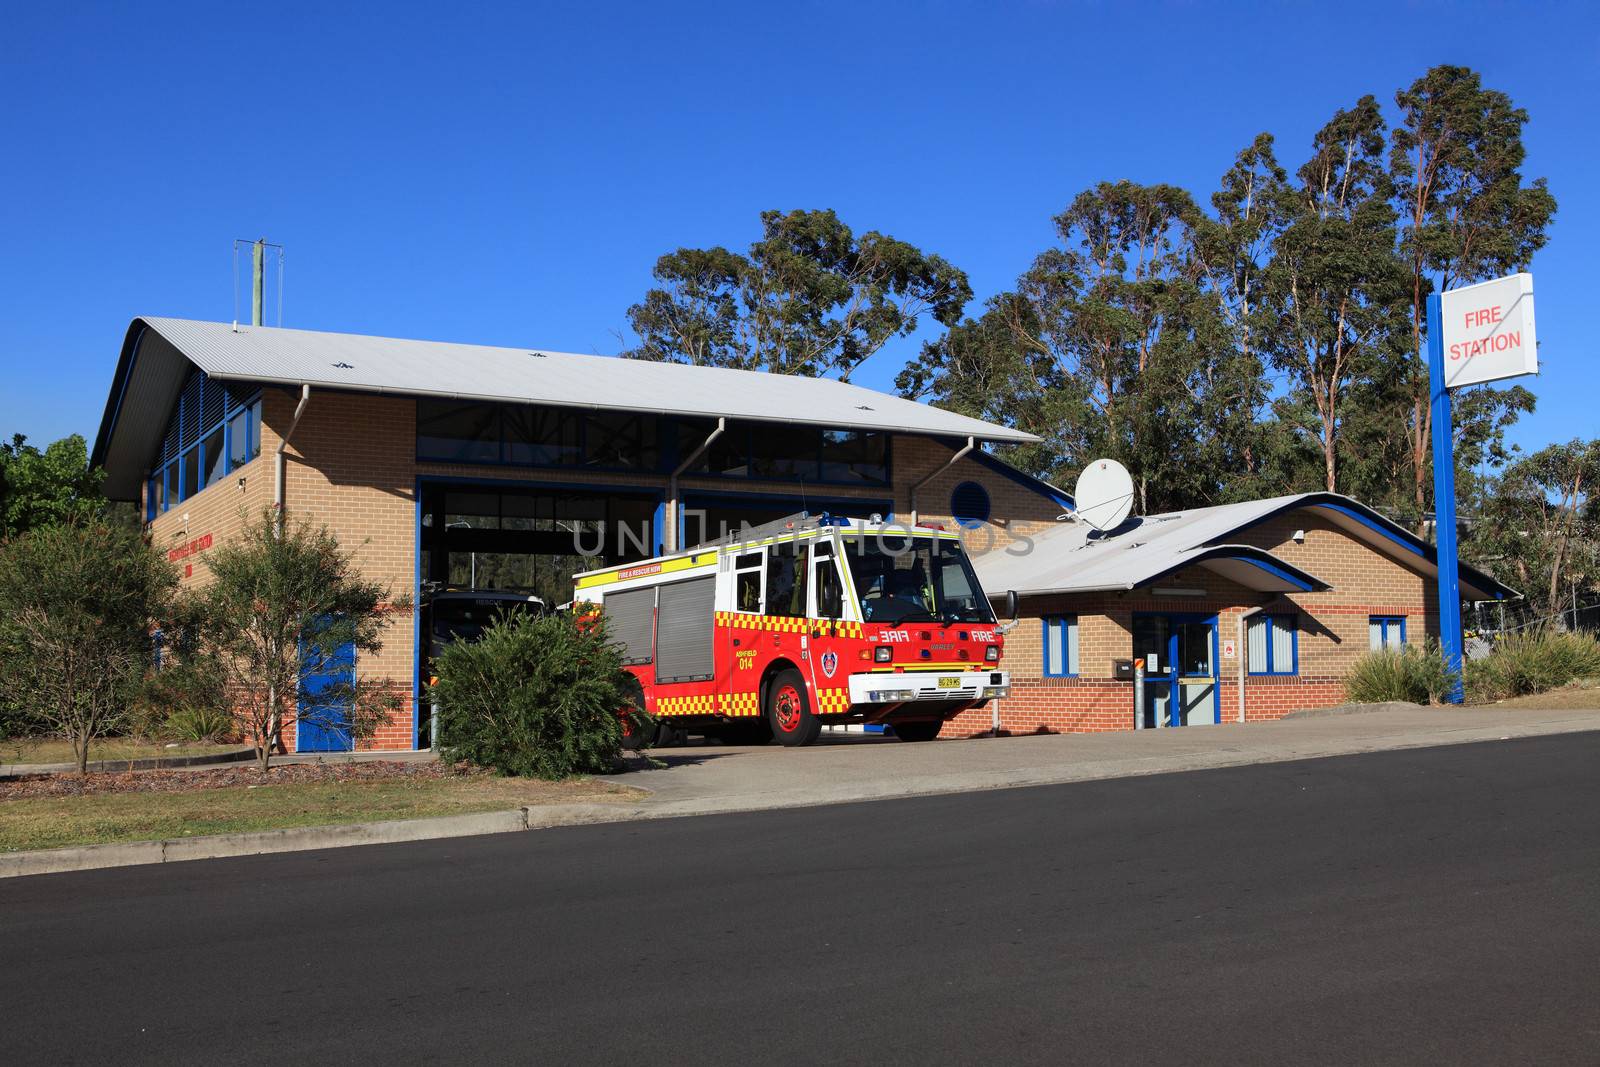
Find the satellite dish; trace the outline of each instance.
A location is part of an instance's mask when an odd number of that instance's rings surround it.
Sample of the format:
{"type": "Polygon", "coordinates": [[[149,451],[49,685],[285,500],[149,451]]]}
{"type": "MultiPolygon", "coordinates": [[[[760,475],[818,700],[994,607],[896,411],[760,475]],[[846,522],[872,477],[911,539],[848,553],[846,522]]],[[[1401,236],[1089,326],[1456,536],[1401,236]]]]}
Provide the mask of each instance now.
{"type": "Polygon", "coordinates": [[[1097,531],[1107,531],[1120,526],[1131,514],[1134,497],[1134,487],[1130,474],[1123,465],[1113,459],[1100,459],[1092,462],[1082,471],[1076,483],[1074,494],[1077,516],[1097,531]]]}

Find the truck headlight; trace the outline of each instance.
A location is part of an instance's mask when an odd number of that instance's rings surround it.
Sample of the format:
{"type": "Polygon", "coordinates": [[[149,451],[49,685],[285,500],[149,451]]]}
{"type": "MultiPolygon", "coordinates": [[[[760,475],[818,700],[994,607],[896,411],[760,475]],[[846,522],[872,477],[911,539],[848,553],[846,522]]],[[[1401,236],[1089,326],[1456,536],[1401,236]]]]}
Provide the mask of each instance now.
{"type": "Polygon", "coordinates": [[[984,658],[985,662],[995,663],[999,661],[1000,655],[1000,649],[998,645],[990,644],[985,649],[984,658]]]}
{"type": "Polygon", "coordinates": [[[891,661],[892,655],[892,649],[888,646],[876,646],[874,649],[874,661],[880,663],[887,663],[891,661]]]}

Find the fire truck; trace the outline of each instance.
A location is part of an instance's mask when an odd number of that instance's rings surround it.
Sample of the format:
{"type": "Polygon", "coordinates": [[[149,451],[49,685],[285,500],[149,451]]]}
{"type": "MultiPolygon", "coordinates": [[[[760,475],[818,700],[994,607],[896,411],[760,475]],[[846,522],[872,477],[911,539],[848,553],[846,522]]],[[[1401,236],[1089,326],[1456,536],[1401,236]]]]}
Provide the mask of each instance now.
{"type": "Polygon", "coordinates": [[[944,720],[1008,694],[1008,675],[1000,668],[1003,634],[957,534],[932,526],[914,527],[801,513],[675,554],[575,575],[574,611],[602,614],[637,686],[635,697],[646,712],[667,723],[736,743],[763,743],[774,737],[786,746],[815,742],[825,724],[868,723],[892,725],[896,736],[910,742],[936,739],[944,720]]]}

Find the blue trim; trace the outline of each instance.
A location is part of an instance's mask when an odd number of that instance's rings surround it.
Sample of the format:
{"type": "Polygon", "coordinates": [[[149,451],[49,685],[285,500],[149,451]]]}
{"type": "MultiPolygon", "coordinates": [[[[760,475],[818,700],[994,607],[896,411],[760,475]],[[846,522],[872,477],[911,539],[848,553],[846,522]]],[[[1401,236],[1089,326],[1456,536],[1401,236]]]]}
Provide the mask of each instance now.
{"type": "Polygon", "coordinates": [[[1300,577],[1264,560],[1243,556],[1231,557],[1249,563],[1296,587],[1300,592],[1311,592],[1315,587],[1300,577]]]}
{"type": "Polygon", "coordinates": [[[421,608],[423,573],[421,476],[414,478],[414,565],[413,620],[414,638],[412,679],[413,713],[413,750],[420,750],[420,705],[422,658],[421,608]]]}
{"type": "Polygon", "coordinates": [[[1298,643],[1299,630],[1298,623],[1298,613],[1279,613],[1268,614],[1260,613],[1246,621],[1246,646],[1244,652],[1247,676],[1256,677],[1276,676],[1277,677],[1299,676],[1298,643]],[[1275,637],[1277,630],[1271,620],[1291,620],[1287,628],[1290,635],[1292,668],[1287,671],[1273,670],[1275,637]],[[1269,668],[1260,672],[1248,669],[1249,657],[1249,631],[1258,619],[1266,624],[1265,635],[1265,660],[1269,668]]]}
{"type": "MultiPolygon", "coordinates": [[[[1027,473],[980,449],[976,449],[966,457],[994,472],[1068,510],[1076,509],[1073,498],[1061,492],[1046,482],[1027,473]]],[[[962,445],[952,444],[949,440],[939,439],[954,451],[958,451],[962,445]]]]}
{"type": "Polygon", "coordinates": [[[967,480],[959,483],[951,491],[950,505],[952,518],[963,528],[974,529],[989,521],[992,515],[992,499],[986,488],[978,482],[967,480]],[[969,500],[961,501],[963,495],[969,496],[969,500]],[[958,506],[958,504],[975,505],[975,506],[958,506]]]}

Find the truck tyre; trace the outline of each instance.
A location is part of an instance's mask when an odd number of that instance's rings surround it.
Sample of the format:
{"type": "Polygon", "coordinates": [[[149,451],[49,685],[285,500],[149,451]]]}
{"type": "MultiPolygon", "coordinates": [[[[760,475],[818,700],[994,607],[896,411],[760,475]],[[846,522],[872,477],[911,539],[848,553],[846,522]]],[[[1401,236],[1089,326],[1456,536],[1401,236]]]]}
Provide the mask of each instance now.
{"type": "Polygon", "coordinates": [[[899,739],[909,742],[923,742],[935,740],[938,736],[943,725],[942,721],[918,721],[892,724],[895,734],[899,739]]]}
{"type": "Polygon", "coordinates": [[[795,747],[811,744],[820,735],[821,723],[811,710],[803,677],[796,669],[786,669],[774,676],[769,684],[766,697],[766,715],[774,737],[784,746],[795,747]]]}
{"type": "Polygon", "coordinates": [[[630,704],[619,711],[622,727],[621,748],[626,751],[639,751],[651,746],[656,741],[658,730],[656,721],[642,714],[645,704],[642,685],[633,677],[626,685],[630,704]]]}

